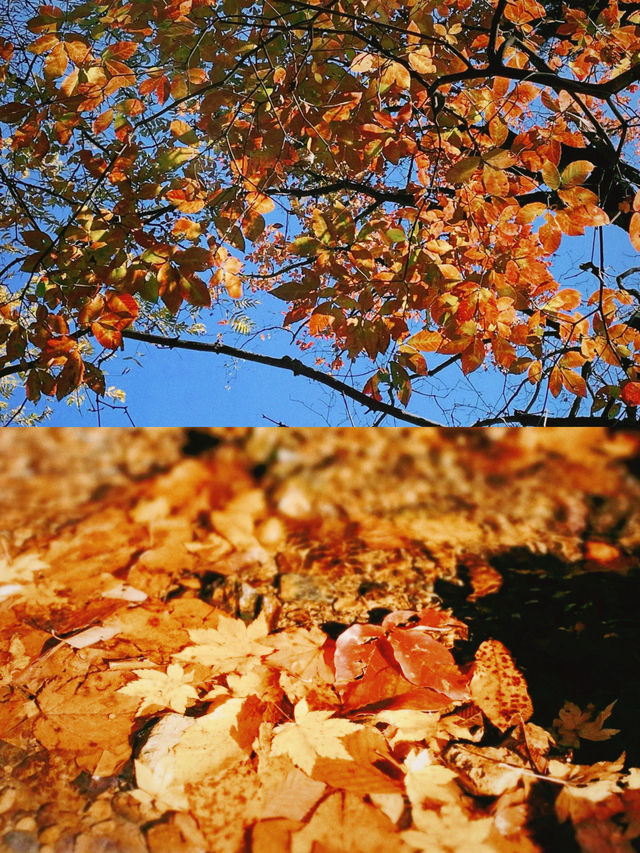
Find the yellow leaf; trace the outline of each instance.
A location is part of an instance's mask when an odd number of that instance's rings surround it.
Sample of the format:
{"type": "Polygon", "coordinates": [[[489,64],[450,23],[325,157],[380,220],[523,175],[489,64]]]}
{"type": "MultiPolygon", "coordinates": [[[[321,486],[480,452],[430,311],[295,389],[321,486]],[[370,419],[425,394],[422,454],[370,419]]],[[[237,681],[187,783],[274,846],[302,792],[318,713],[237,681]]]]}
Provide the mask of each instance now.
{"type": "Polygon", "coordinates": [[[569,392],[581,397],[587,397],[587,389],[585,380],[581,375],[571,370],[562,370],[561,372],[563,385],[569,392]]]}
{"type": "Polygon", "coordinates": [[[36,55],[40,55],[48,51],[57,44],[59,40],[57,35],[53,33],[49,33],[40,37],[30,44],[27,49],[36,55]]]}
{"type": "Polygon", "coordinates": [[[549,161],[545,161],[541,169],[541,172],[544,182],[550,189],[555,190],[560,186],[560,175],[556,166],[549,161]]]}
{"type": "Polygon", "coordinates": [[[220,614],[218,618],[218,627],[214,629],[191,629],[189,635],[194,644],[173,655],[177,659],[201,664],[211,668],[211,674],[215,675],[237,671],[244,665],[252,666],[257,658],[266,656],[271,650],[259,641],[267,636],[268,630],[265,618],[262,614],[248,626],[241,620],[220,614]]]}
{"type": "Polygon", "coordinates": [[[137,677],[137,681],[133,681],[120,688],[118,692],[128,695],[141,697],[143,701],[136,712],[136,717],[151,709],[155,710],[168,708],[183,715],[188,704],[194,704],[188,700],[198,700],[198,693],[189,682],[193,680],[193,673],[187,675],[180,664],[173,663],[168,666],[166,673],[153,669],[138,669],[132,671],[137,677]]]}
{"type": "Polygon", "coordinates": [[[472,156],[462,159],[448,169],[445,175],[448,182],[455,184],[462,184],[467,182],[473,175],[481,161],[479,157],[472,156]]]}
{"type": "Polygon", "coordinates": [[[553,721],[553,726],[558,735],[558,743],[564,746],[579,748],[581,739],[593,741],[604,741],[619,733],[619,730],[602,728],[604,723],[612,713],[615,701],[611,703],[596,716],[594,705],[588,705],[584,712],[577,705],[567,700],[559,712],[558,718],[553,721]]]}
{"type": "MultiPolygon", "coordinates": [[[[580,292],[574,289],[564,289],[555,296],[550,299],[544,306],[544,312],[555,312],[563,310],[571,310],[577,307],[581,303],[582,299],[580,292]]],[[[578,363],[582,364],[584,360],[578,363]]],[[[577,366],[575,364],[571,366],[577,366]]]]}
{"type": "Polygon", "coordinates": [[[344,719],[331,719],[334,711],[310,711],[305,698],[296,704],[294,711],[295,722],[282,724],[275,729],[271,753],[275,755],[287,754],[294,763],[308,775],[312,772],[317,756],[339,759],[351,760],[351,756],[342,743],[342,738],[363,727],[344,719]]]}
{"type": "Polygon", "coordinates": [[[406,341],[406,345],[418,350],[427,352],[436,351],[442,342],[442,336],[440,332],[424,330],[414,335],[406,341]]]}
{"type": "Polygon", "coordinates": [[[68,57],[66,52],[62,43],[58,43],[48,55],[45,60],[44,67],[44,75],[47,80],[53,80],[63,75],[67,67],[68,61],[68,57]]]}

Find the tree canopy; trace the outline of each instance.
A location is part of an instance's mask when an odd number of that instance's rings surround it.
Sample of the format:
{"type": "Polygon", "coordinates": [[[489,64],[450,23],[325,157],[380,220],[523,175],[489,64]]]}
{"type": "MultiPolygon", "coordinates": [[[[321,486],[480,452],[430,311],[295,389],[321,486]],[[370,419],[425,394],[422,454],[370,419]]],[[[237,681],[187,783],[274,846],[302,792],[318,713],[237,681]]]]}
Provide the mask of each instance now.
{"type": "Polygon", "coordinates": [[[4,184],[0,321],[0,381],[23,380],[29,402],[46,395],[60,400],[82,387],[103,396],[105,361],[130,338],[240,356],[309,376],[354,398],[379,420],[388,414],[421,424],[421,399],[447,389],[445,420],[455,423],[456,383],[465,374],[481,389],[490,372],[503,384],[502,403],[481,422],[536,423],[550,412],[563,423],[588,419],[635,419],[640,399],[640,291],[633,286],[636,268],[610,270],[603,252],[606,226],[627,230],[630,250],[640,251],[639,135],[640,3],[514,0],[318,0],[266,0],[102,0],[39,6],[29,1],[12,8],[0,31],[0,180],[4,184]],[[282,321],[301,350],[299,360],[232,346],[224,335],[238,303],[250,313],[257,291],[283,308],[282,321]],[[579,285],[555,275],[550,263],[569,237],[583,234],[594,228],[594,249],[583,258],[579,285]],[[204,330],[210,319],[221,333],[210,344],[185,334],[204,330]],[[367,364],[367,376],[347,382],[344,372],[356,361],[367,364]]]}

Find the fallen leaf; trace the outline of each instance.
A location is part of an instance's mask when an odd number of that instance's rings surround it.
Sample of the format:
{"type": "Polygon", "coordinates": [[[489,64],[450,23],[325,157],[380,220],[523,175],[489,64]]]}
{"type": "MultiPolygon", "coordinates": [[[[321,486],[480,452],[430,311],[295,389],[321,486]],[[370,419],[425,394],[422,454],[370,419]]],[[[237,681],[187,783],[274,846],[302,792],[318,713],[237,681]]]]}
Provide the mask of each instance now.
{"type": "Polygon", "coordinates": [[[320,803],[313,813],[307,825],[292,834],[291,841],[291,853],[378,853],[408,853],[409,849],[398,837],[395,826],[388,818],[372,805],[365,802],[357,795],[349,792],[336,791],[320,803]]]}
{"type": "Polygon", "coordinates": [[[127,695],[141,697],[143,700],[136,712],[136,716],[143,714],[147,711],[168,708],[182,715],[189,704],[193,704],[190,700],[198,701],[198,693],[191,683],[194,673],[186,674],[181,665],[174,663],[167,667],[166,673],[153,669],[137,669],[132,671],[138,678],[121,687],[118,691],[127,695]]]}
{"type": "Polygon", "coordinates": [[[604,741],[620,733],[619,729],[603,728],[604,722],[609,718],[616,703],[612,702],[596,715],[595,708],[592,704],[587,705],[585,711],[581,711],[579,707],[573,703],[567,701],[559,712],[558,717],[553,723],[554,729],[557,733],[559,743],[564,746],[579,748],[580,739],[595,741],[604,741]]]}
{"type": "Polygon", "coordinates": [[[471,695],[473,700],[480,708],[493,725],[503,732],[515,725],[527,721],[533,713],[533,708],[524,677],[517,669],[509,652],[503,644],[497,640],[490,639],[482,643],[476,652],[474,673],[471,682],[471,695]]]}
{"type": "Polygon", "coordinates": [[[172,656],[177,659],[201,664],[209,668],[212,676],[232,672],[240,668],[249,666],[258,657],[265,657],[272,650],[260,642],[268,633],[268,627],[263,613],[248,626],[241,620],[220,613],[217,628],[189,630],[189,637],[195,643],[172,656]]]}
{"type": "Polygon", "coordinates": [[[318,756],[350,760],[351,756],[341,740],[347,735],[358,730],[360,726],[347,720],[333,718],[333,711],[309,711],[306,699],[302,699],[294,709],[294,722],[286,723],[277,727],[274,731],[272,750],[274,755],[286,754],[304,772],[310,776],[318,756]]]}

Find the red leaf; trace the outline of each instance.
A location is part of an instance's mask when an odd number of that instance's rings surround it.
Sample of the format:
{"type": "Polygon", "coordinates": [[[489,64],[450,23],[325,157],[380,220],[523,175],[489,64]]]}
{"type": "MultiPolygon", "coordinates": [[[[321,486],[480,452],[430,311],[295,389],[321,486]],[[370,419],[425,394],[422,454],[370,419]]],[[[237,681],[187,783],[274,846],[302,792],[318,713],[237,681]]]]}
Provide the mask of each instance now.
{"type": "Polygon", "coordinates": [[[415,685],[432,689],[444,694],[451,699],[463,700],[468,697],[468,680],[458,668],[449,650],[441,643],[434,639],[426,633],[427,629],[421,626],[417,628],[397,628],[390,634],[389,639],[395,657],[406,679],[415,685]]]}
{"type": "Polygon", "coordinates": [[[376,649],[376,643],[371,641],[384,635],[384,631],[380,626],[365,624],[355,624],[342,633],[337,639],[334,663],[337,682],[348,682],[360,677],[366,669],[376,649]]]}
{"type": "Polygon", "coordinates": [[[620,397],[627,405],[634,406],[640,406],[640,382],[630,381],[632,382],[627,382],[621,387],[620,397]]]}

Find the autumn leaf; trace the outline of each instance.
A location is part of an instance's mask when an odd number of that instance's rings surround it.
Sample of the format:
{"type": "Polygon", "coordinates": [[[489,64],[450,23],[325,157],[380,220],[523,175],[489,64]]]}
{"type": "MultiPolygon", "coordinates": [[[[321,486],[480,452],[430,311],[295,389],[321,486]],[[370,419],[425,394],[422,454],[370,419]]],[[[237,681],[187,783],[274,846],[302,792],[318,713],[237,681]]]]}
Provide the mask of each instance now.
{"type": "Polygon", "coordinates": [[[305,681],[312,682],[318,678],[329,683],[333,678],[332,669],[325,659],[325,649],[326,637],[317,627],[310,630],[299,628],[294,631],[285,631],[271,636],[263,642],[274,651],[264,660],[268,666],[284,669],[305,681]]]}
{"type": "Polygon", "coordinates": [[[631,381],[623,384],[621,388],[620,397],[625,403],[631,406],[640,406],[640,382],[631,381]]]}
{"type": "Polygon", "coordinates": [[[589,161],[583,160],[576,160],[565,167],[560,177],[561,186],[566,189],[578,186],[584,183],[584,182],[594,169],[594,164],[589,161]]]}
{"type": "Polygon", "coordinates": [[[272,651],[263,641],[268,633],[267,624],[263,613],[248,626],[241,620],[229,617],[221,613],[218,618],[218,628],[196,629],[189,630],[189,636],[194,644],[173,655],[179,661],[195,662],[210,668],[211,675],[233,672],[243,666],[249,665],[257,658],[265,657],[272,651]]]}
{"type": "Polygon", "coordinates": [[[470,686],[472,699],[481,709],[493,725],[502,732],[519,723],[525,722],[532,716],[533,708],[524,677],[517,669],[509,652],[503,644],[497,640],[492,639],[482,642],[476,653],[474,671],[470,686]]]}
{"type": "Polygon", "coordinates": [[[603,728],[603,724],[610,716],[616,703],[615,700],[600,712],[596,714],[594,705],[590,705],[583,711],[574,703],[567,701],[552,724],[558,737],[558,742],[565,746],[579,748],[581,739],[592,741],[602,741],[607,740],[621,731],[617,729],[603,728]]]}
{"type": "Polygon", "coordinates": [[[142,701],[136,713],[137,717],[151,709],[155,710],[165,708],[169,708],[177,713],[184,714],[188,704],[194,704],[188,700],[197,700],[199,695],[191,683],[194,673],[186,674],[180,664],[170,664],[165,673],[152,669],[142,669],[132,670],[138,679],[127,684],[117,691],[128,695],[141,697],[142,701]]]}
{"type": "Polygon", "coordinates": [[[275,728],[271,751],[275,755],[286,754],[304,772],[311,775],[318,756],[347,760],[351,758],[342,741],[344,737],[358,730],[360,726],[347,720],[333,718],[333,711],[310,711],[305,698],[296,703],[294,711],[294,722],[285,723],[275,728]]]}
{"type": "Polygon", "coordinates": [[[449,182],[455,184],[464,184],[471,178],[480,164],[481,161],[479,157],[472,156],[463,159],[449,168],[446,173],[446,177],[449,182]]]}

